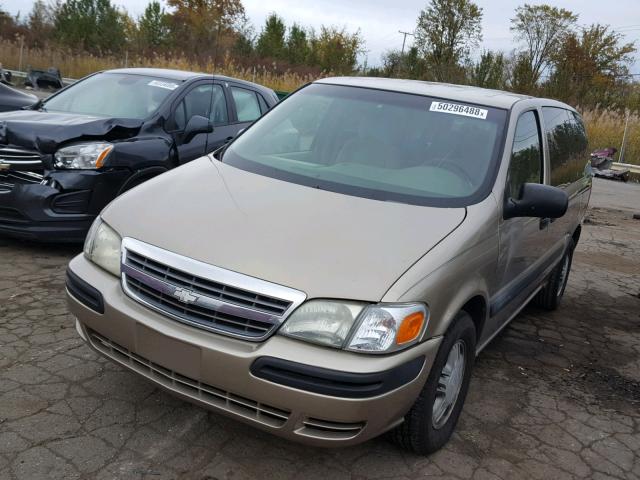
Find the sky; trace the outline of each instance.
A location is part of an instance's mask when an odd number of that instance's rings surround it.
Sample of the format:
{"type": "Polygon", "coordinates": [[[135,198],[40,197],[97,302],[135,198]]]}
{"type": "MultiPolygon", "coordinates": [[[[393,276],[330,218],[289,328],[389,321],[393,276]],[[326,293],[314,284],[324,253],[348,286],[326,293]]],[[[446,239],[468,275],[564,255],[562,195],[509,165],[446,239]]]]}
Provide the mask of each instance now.
{"type": "MultiPolygon", "coordinates": [[[[350,31],[360,30],[365,42],[366,53],[361,56],[360,63],[367,59],[370,66],[378,65],[383,54],[388,50],[402,48],[403,35],[397,31],[412,32],[415,28],[417,17],[426,4],[426,0],[242,0],[247,15],[258,33],[268,13],[276,11],[290,25],[295,22],[318,29],[322,25],[344,26],[350,31]]],[[[625,35],[626,41],[635,41],[640,51],[640,0],[548,0],[544,2],[536,0],[527,0],[529,4],[547,3],[570,10],[579,15],[578,24],[585,25],[599,23],[611,25],[625,35]]],[[[509,30],[510,20],[516,7],[526,0],[476,0],[477,4],[483,8],[483,39],[480,49],[494,49],[509,52],[515,48],[514,40],[509,30]]],[[[0,5],[14,15],[19,11],[27,13],[32,4],[32,0],[0,0],[0,5]]],[[[140,16],[149,0],[111,0],[117,5],[124,7],[134,16],[140,16]]],[[[640,53],[636,53],[635,62],[631,69],[633,73],[640,73],[640,53]]],[[[407,45],[411,44],[412,37],[407,36],[407,45]]]]}

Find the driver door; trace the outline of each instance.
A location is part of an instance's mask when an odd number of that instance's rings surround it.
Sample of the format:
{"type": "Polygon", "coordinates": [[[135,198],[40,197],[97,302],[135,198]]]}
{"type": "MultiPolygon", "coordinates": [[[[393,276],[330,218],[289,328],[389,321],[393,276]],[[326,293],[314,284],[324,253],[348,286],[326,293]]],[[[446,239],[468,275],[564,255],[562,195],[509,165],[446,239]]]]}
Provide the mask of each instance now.
{"type": "Polygon", "coordinates": [[[215,126],[227,123],[227,108],[224,91],[221,85],[210,82],[202,82],[193,86],[176,104],[173,111],[171,123],[173,135],[178,153],[179,161],[182,164],[200,157],[213,150],[214,145],[221,142],[215,142],[216,135],[215,126]],[[210,119],[214,125],[214,132],[210,134],[204,133],[198,133],[189,141],[185,141],[185,129],[190,119],[196,115],[210,119]],[[210,142],[215,144],[208,148],[210,142]]]}
{"type": "MultiPolygon", "coordinates": [[[[519,217],[500,221],[500,244],[497,274],[497,291],[491,299],[491,334],[497,330],[516,313],[526,299],[531,294],[544,271],[544,260],[551,245],[548,229],[548,223],[539,218],[519,217]]],[[[509,198],[519,198],[521,186],[525,183],[544,183],[545,171],[542,140],[539,117],[536,110],[531,110],[521,114],[517,121],[504,196],[504,202],[509,198]]]]}

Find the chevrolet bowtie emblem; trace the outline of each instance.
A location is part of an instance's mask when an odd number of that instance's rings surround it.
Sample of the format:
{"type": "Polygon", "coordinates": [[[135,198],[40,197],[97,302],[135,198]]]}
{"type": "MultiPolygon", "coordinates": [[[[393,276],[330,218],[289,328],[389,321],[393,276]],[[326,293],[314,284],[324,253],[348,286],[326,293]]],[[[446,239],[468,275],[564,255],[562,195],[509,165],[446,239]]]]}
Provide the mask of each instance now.
{"type": "Polygon", "coordinates": [[[181,288],[176,288],[172,295],[174,296],[184,303],[191,303],[195,302],[198,298],[198,296],[193,294],[194,293],[189,290],[181,288]]]}
{"type": "Polygon", "coordinates": [[[5,171],[10,169],[10,164],[8,163],[6,163],[1,160],[0,161],[0,171],[5,171]]]}

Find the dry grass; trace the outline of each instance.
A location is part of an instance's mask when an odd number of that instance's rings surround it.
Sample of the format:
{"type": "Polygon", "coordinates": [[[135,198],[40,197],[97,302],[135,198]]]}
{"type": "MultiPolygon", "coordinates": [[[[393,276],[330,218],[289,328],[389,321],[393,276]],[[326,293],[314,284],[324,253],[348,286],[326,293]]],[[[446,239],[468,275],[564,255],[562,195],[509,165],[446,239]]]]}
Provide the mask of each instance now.
{"type": "MultiPolygon", "coordinates": [[[[618,112],[602,109],[597,110],[583,111],[582,113],[586,126],[589,139],[589,145],[590,151],[606,147],[616,147],[619,151],[622,143],[625,121],[625,115],[618,112]]],[[[630,116],[628,125],[626,147],[624,157],[625,163],[640,164],[640,117],[637,113],[630,116]]],[[[618,154],[615,159],[618,160],[618,154]]]]}
{"type": "MultiPolygon", "coordinates": [[[[274,69],[260,68],[243,68],[234,64],[230,59],[226,58],[214,65],[211,60],[201,63],[192,63],[181,57],[171,58],[156,56],[152,58],[132,57],[127,59],[127,66],[171,68],[194,71],[215,72],[221,74],[253,81],[281,91],[291,91],[302,85],[315,79],[314,75],[301,75],[291,72],[278,72],[274,69]]],[[[126,66],[124,58],[111,56],[75,55],[67,51],[56,49],[30,49],[24,48],[22,66],[25,70],[30,65],[36,68],[58,67],[65,77],[80,78],[95,71],[126,66]]],[[[620,149],[624,128],[625,118],[623,114],[605,109],[582,111],[586,125],[590,143],[590,151],[601,148],[612,146],[620,149]]],[[[640,116],[635,114],[630,117],[625,158],[626,163],[640,164],[640,116]]],[[[20,51],[19,44],[9,41],[0,41],[0,61],[6,68],[17,69],[19,65],[20,51]]]]}
{"type": "MultiPolygon", "coordinates": [[[[25,47],[23,51],[22,69],[26,70],[29,65],[35,68],[46,68],[53,66],[58,67],[64,77],[75,78],[81,78],[95,71],[123,67],[149,67],[166,68],[204,72],[215,72],[219,74],[251,81],[267,86],[275,90],[286,91],[291,91],[302,85],[315,79],[314,75],[302,75],[292,72],[278,72],[275,68],[271,69],[263,67],[257,68],[244,68],[233,63],[230,58],[223,58],[215,64],[212,59],[196,63],[191,62],[182,57],[169,58],[157,55],[150,58],[129,56],[125,61],[124,56],[96,56],[88,54],[78,55],[68,51],[57,49],[29,49],[25,47]]],[[[15,42],[0,40],[0,63],[7,69],[18,69],[20,62],[20,45],[15,42]]]]}

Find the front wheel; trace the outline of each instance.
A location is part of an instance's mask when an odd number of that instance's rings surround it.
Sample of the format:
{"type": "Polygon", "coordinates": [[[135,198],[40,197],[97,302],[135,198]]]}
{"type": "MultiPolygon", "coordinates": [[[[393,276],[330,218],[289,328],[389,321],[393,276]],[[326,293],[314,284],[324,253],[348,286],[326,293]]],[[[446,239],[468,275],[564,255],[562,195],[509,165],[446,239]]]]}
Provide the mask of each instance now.
{"type": "Polygon", "coordinates": [[[471,318],[466,312],[460,312],[444,337],[426,383],[423,389],[411,409],[405,416],[404,422],[390,433],[392,440],[404,448],[419,454],[429,454],[441,448],[450,438],[454,430],[463,406],[468,389],[475,357],[476,335],[475,327],[471,318]]]}

